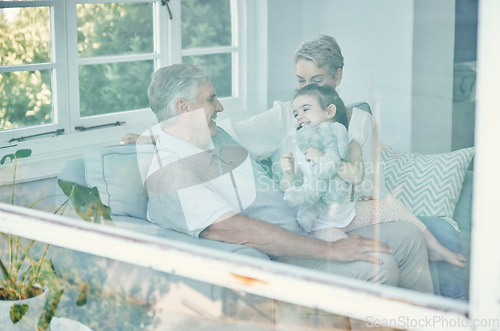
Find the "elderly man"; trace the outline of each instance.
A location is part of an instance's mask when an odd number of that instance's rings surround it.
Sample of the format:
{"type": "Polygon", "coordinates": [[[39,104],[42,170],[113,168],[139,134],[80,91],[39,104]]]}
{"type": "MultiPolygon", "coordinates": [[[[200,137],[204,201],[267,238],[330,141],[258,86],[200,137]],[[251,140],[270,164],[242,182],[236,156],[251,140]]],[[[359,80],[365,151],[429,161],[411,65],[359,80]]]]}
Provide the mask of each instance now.
{"type": "Polygon", "coordinates": [[[245,149],[240,146],[223,130],[216,126],[217,115],[223,108],[209,79],[209,72],[204,68],[190,64],[175,64],[158,70],[154,73],[148,92],[151,107],[162,127],[156,146],[157,151],[145,183],[149,193],[148,214],[149,220],[163,227],[186,233],[196,237],[252,246],[269,255],[272,260],[296,265],[376,283],[403,287],[425,292],[432,293],[433,287],[429,272],[426,246],[418,229],[410,224],[397,222],[379,225],[377,241],[374,226],[352,231],[349,238],[333,242],[327,242],[309,237],[296,223],[296,211],[284,202],[281,190],[267,175],[263,168],[251,159],[245,149]]]}

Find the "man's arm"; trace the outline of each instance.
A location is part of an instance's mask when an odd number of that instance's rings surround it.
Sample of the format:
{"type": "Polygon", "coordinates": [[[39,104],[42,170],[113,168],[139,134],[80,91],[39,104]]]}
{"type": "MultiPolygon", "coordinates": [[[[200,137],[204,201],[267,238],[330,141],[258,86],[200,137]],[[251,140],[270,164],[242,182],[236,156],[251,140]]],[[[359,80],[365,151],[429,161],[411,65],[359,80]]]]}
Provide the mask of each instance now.
{"type": "Polygon", "coordinates": [[[360,260],[378,264],[382,263],[380,260],[373,256],[366,254],[372,252],[379,252],[391,254],[391,249],[385,244],[376,240],[364,238],[358,235],[346,239],[342,239],[335,242],[329,242],[296,234],[286,230],[278,226],[259,220],[237,214],[232,216],[226,217],[222,220],[211,225],[200,234],[201,237],[208,239],[251,246],[256,248],[267,254],[277,256],[289,256],[307,258],[316,258],[347,262],[360,260]]]}

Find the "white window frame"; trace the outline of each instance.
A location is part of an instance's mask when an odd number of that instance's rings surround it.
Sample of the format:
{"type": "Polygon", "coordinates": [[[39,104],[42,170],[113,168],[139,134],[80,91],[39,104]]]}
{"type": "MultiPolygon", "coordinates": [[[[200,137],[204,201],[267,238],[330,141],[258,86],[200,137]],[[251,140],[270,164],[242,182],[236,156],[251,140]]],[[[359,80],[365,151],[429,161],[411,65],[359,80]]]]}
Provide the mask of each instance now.
{"type": "MultiPolygon", "coordinates": [[[[58,109],[58,105],[63,105],[67,89],[66,62],[66,47],[55,48],[51,46],[51,52],[50,56],[51,62],[47,63],[25,64],[0,67],[0,73],[23,71],[48,70],[53,70],[53,75],[51,84],[52,88],[52,95],[53,109],[58,109]],[[61,59],[60,61],[55,59],[61,59]]],[[[22,8],[35,7],[48,7],[50,11],[50,17],[51,40],[58,44],[64,45],[65,23],[64,4],[57,0],[43,0],[41,1],[6,1],[0,3],[2,8],[12,8],[18,7],[22,8]],[[61,16],[64,20],[55,20],[51,18],[55,16],[61,16]]],[[[41,125],[33,127],[26,127],[0,132],[0,142],[2,146],[9,144],[10,139],[24,136],[41,134],[47,132],[62,129],[66,131],[69,118],[68,113],[61,112],[59,116],[54,111],[54,123],[41,125]]]]}
{"type": "MultiPolygon", "coordinates": [[[[144,60],[153,60],[155,69],[174,63],[180,63],[183,55],[197,55],[223,51],[232,52],[235,59],[233,70],[233,97],[220,98],[225,107],[232,110],[232,115],[243,114],[247,106],[247,73],[246,51],[247,33],[255,33],[246,29],[246,15],[247,0],[231,0],[233,33],[233,45],[226,47],[181,50],[181,0],[172,0],[168,2],[173,18],[169,19],[167,5],[162,5],[160,0],[37,0],[33,1],[0,1],[1,8],[47,6],[51,8],[51,34],[52,46],[51,63],[34,64],[0,67],[0,73],[28,69],[53,69],[52,92],[55,123],[33,127],[27,127],[0,132],[0,150],[2,155],[13,153],[18,149],[29,148],[33,151],[32,157],[21,161],[26,164],[36,164],[36,172],[19,172],[19,182],[54,176],[65,161],[83,153],[88,146],[116,144],[127,132],[140,133],[157,122],[149,108],[82,118],[79,115],[79,86],[71,82],[78,82],[78,66],[84,64],[97,64],[109,62],[144,60]],[[67,36],[76,36],[77,27],[76,16],[76,5],[83,3],[111,3],[113,2],[142,3],[153,3],[154,8],[153,12],[154,20],[159,23],[154,25],[154,49],[153,53],[85,58],[78,58],[77,40],[67,36]],[[126,122],[120,126],[104,127],[81,132],[74,129],[77,125],[87,127],[118,122],[126,122]],[[65,132],[61,135],[50,134],[26,139],[22,141],[10,141],[14,138],[25,137],[55,131],[63,128],[65,132]]],[[[0,184],[4,183],[0,175],[0,184]]]]}
{"type": "Polygon", "coordinates": [[[500,75],[500,42],[497,37],[500,26],[500,3],[496,0],[481,0],[479,4],[478,71],[477,81],[476,146],[474,182],[472,247],[470,293],[470,305],[452,300],[403,290],[384,287],[365,286],[347,279],[321,275],[312,271],[298,273],[296,267],[271,263],[263,265],[251,259],[238,256],[237,260],[227,254],[171,241],[143,236],[121,229],[113,229],[59,217],[15,206],[0,204],[0,231],[14,234],[64,247],[149,267],[168,272],[175,270],[177,275],[198,279],[203,275],[203,281],[263,296],[270,297],[361,319],[370,316],[374,319],[388,321],[388,326],[398,327],[390,320],[399,321],[400,316],[409,318],[417,324],[406,329],[433,330],[447,328],[435,325],[434,321],[453,323],[448,329],[459,330],[500,329],[497,323],[500,317],[500,251],[498,247],[498,236],[500,225],[496,218],[500,177],[497,167],[498,157],[495,147],[500,138],[497,92],[495,83],[500,75]]]}

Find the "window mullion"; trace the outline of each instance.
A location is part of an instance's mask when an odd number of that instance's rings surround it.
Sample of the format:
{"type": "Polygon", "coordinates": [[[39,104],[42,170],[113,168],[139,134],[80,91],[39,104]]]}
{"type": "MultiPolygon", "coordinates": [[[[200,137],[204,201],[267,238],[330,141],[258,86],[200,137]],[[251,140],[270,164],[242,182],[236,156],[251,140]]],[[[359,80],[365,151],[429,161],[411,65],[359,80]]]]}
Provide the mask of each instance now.
{"type": "Polygon", "coordinates": [[[70,132],[74,131],[74,127],[80,125],[79,78],[78,55],[78,42],[76,37],[77,35],[77,0],[68,0],[66,6],[66,11],[67,23],[66,27],[67,45],[67,65],[68,81],[73,83],[68,84],[68,114],[69,118],[70,132]]]}
{"type": "Polygon", "coordinates": [[[156,2],[154,5],[154,52],[159,56],[155,62],[155,70],[162,66],[166,65],[168,60],[168,47],[167,40],[168,38],[167,33],[168,15],[167,11],[166,6],[162,6],[160,2],[156,2]]]}
{"type": "Polygon", "coordinates": [[[84,65],[101,64],[110,63],[131,62],[138,61],[151,60],[159,58],[159,54],[155,53],[148,53],[144,54],[133,54],[119,55],[107,56],[93,57],[78,59],[78,65],[84,65]]]}
{"type": "Polygon", "coordinates": [[[182,47],[181,14],[181,0],[170,1],[170,7],[172,14],[173,18],[169,19],[166,15],[167,21],[167,46],[168,44],[167,58],[168,64],[178,63],[182,63],[182,56],[181,51],[182,47]]]}
{"type": "Polygon", "coordinates": [[[65,28],[67,25],[66,18],[66,2],[63,0],[59,0],[53,8],[51,15],[52,47],[52,61],[55,62],[55,68],[52,73],[52,79],[54,87],[52,88],[53,94],[53,106],[54,122],[58,128],[64,128],[66,132],[69,132],[70,127],[68,109],[69,109],[68,102],[70,99],[68,93],[68,86],[70,86],[68,79],[67,41],[68,35],[65,28]]]}
{"type": "Polygon", "coordinates": [[[181,50],[182,57],[183,56],[203,55],[212,54],[231,53],[239,51],[237,50],[239,49],[235,46],[217,46],[213,47],[205,47],[195,48],[185,49],[181,50]]]}

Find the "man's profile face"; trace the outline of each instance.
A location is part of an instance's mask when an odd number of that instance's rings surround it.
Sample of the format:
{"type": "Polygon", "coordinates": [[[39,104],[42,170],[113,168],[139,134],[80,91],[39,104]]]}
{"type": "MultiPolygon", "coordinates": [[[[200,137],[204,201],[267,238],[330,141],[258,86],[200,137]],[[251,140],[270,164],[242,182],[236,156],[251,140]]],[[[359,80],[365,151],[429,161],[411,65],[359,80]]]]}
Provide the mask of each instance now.
{"type": "Polygon", "coordinates": [[[216,95],[216,91],[212,84],[209,80],[207,80],[200,85],[199,93],[198,94],[196,103],[187,103],[190,110],[203,109],[208,126],[211,136],[216,136],[217,134],[215,121],[217,116],[217,112],[222,112],[224,108],[217,98],[216,95]]]}

